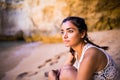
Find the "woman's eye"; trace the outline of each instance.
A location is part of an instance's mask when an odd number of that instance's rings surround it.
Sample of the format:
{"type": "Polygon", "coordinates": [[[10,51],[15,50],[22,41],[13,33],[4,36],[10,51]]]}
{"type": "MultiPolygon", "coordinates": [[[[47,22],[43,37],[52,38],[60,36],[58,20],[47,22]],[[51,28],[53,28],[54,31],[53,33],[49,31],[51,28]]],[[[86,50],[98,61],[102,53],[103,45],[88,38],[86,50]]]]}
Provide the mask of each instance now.
{"type": "Polygon", "coordinates": [[[61,34],[64,34],[63,30],[62,32],[61,30],[61,34]]]}
{"type": "Polygon", "coordinates": [[[70,30],[67,32],[72,33],[73,33],[73,30],[70,30]]]}

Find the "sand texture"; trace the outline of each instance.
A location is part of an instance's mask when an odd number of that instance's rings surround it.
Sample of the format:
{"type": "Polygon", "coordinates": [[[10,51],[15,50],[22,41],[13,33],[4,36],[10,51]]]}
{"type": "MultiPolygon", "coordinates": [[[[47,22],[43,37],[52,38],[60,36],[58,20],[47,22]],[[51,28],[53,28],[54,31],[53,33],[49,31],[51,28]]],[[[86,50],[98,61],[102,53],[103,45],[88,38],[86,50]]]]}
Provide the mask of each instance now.
{"type": "MultiPolygon", "coordinates": [[[[63,43],[49,44],[44,44],[40,42],[27,43],[21,42],[19,45],[16,41],[17,44],[14,43],[16,42],[3,42],[5,43],[0,42],[0,74],[0,80],[47,80],[47,77],[45,77],[45,72],[47,72],[51,70],[51,69],[55,69],[60,68],[67,58],[68,54],[69,48],[65,47],[63,43]],[[2,45],[7,45],[7,47],[3,46],[1,46],[2,45]]],[[[102,46],[108,46],[109,48],[109,50],[107,50],[109,53],[113,58],[117,64],[120,72],[120,30],[111,30],[109,31],[91,32],[89,34],[89,38],[94,42],[102,46]]]]}

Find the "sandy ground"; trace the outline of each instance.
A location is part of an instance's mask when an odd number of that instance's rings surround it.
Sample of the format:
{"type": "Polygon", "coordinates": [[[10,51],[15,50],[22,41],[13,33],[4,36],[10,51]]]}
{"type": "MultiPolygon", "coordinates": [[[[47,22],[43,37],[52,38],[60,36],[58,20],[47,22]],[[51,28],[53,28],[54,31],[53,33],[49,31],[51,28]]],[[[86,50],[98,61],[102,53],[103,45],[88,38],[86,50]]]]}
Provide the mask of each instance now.
{"type": "MultiPolygon", "coordinates": [[[[3,42],[5,43],[0,42],[0,76],[0,80],[47,80],[47,77],[45,77],[45,72],[47,72],[51,70],[51,69],[55,69],[60,68],[66,59],[68,55],[67,56],[69,48],[65,47],[63,43],[51,44],[43,44],[40,42],[29,43],[19,42],[19,45],[18,42],[3,42]],[[1,46],[2,45],[7,45],[5,46],[1,46]]],[[[120,71],[120,30],[111,30],[109,31],[105,31],[95,32],[89,33],[89,38],[96,43],[102,46],[108,46],[109,48],[108,52],[113,58],[117,64],[120,71]]]]}

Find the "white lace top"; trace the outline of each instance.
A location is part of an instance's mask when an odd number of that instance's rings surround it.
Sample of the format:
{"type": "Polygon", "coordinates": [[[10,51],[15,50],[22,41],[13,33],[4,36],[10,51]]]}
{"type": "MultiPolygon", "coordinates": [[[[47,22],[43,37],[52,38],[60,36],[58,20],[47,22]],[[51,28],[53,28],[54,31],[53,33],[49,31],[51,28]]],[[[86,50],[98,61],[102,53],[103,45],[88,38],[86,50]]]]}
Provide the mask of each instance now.
{"type": "MultiPolygon", "coordinates": [[[[80,66],[80,64],[84,56],[85,51],[90,48],[93,47],[94,47],[100,50],[106,55],[108,62],[105,68],[102,70],[98,72],[95,72],[94,75],[94,80],[119,80],[118,77],[118,73],[115,62],[113,60],[110,55],[107,54],[109,53],[105,53],[107,52],[102,49],[97,47],[90,44],[86,44],[83,49],[82,52],[82,53],[81,57],[79,61],[77,59],[74,65],[78,70],[80,66]]],[[[77,58],[77,57],[76,56],[76,58],[77,58]]]]}

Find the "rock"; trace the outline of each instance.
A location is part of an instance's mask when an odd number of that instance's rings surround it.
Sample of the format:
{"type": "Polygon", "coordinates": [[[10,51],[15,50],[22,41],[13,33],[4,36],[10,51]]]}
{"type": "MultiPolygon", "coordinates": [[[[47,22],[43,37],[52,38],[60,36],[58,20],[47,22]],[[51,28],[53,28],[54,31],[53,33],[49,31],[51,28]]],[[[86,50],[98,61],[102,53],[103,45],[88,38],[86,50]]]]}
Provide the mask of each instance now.
{"type": "Polygon", "coordinates": [[[119,24],[120,18],[120,0],[48,0],[25,0],[0,0],[0,36],[15,36],[19,34],[19,32],[23,32],[23,37],[31,37],[33,33],[34,34],[46,34],[52,35],[56,34],[59,30],[60,24],[63,19],[68,16],[79,16],[85,18],[86,22],[88,26],[89,31],[103,30],[107,30],[116,28],[120,28],[120,22],[119,24]],[[36,32],[37,30],[37,33],[36,32]]]}

